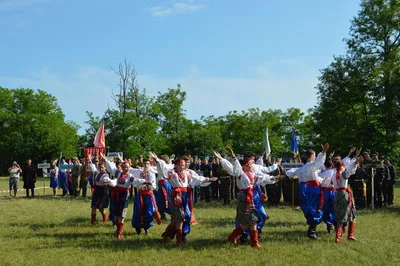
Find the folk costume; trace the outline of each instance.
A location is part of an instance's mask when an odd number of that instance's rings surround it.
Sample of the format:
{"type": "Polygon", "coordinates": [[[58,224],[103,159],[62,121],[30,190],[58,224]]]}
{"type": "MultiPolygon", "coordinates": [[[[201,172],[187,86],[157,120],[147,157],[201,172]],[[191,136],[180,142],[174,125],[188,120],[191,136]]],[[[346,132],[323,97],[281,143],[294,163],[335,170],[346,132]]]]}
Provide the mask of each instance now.
{"type": "MultiPolygon", "coordinates": [[[[257,176],[255,171],[252,169],[246,172],[242,168],[238,160],[234,158],[231,163],[226,159],[221,159],[221,165],[229,174],[236,177],[236,183],[240,191],[238,195],[236,221],[239,224],[228,238],[236,247],[237,243],[237,238],[245,232],[243,231],[251,227],[250,238],[252,247],[260,248],[261,246],[258,241],[258,231],[256,225],[263,218],[262,217],[258,208],[256,208],[254,199],[259,200],[259,195],[256,188],[255,193],[253,189],[256,184],[264,185],[274,179],[270,176],[265,174],[257,176]]],[[[242,163],[245,166],[251,166],[251,159],[248,159],[242,163]]]]}
{"type": "Polygon", "coordinates": [[[57,192],[56,189],[57,189],[57,185],[59,176],[59,171],[58,167],[54,164],[53,163],[52,167],[49,172],[50,176],[50,186],[53,190],[53,196],[55,197],[57,192]]]}
{"type": "Polygon", "coordinates": [[[95,173],[93,177],[94,177],[92,190],[93,194],[91,205],[92,211],[91,224],[94,225],[96,221],[96,209],[98,209],[102,215],[102,219],[103,223],[107,223],[107,215],[104,210],[104,209],[108,208],[109,204],[109,194],[108,185],[110,181],[109,174],[105,170],[104,165],[99,165],[100,171],[95,173]]]}
{"type": "Polygon", "coordinates": [[[321,223],[323,215],[322,206],[323,208],[323,194],[321,193],[320,180],[317,172],[321,170],[326,158],[326,154],[321,152],[318,155],[315,161],[310,161],[300,168],[299,168],[294,171],[288,171],[287,174],[289,177],[293,177],[295,175],[299,177],[299,182],[300,204],[302,210],[309,226],[308,233],[308,237],[313,239],[317,239],[316,228],[319,223],[321,223]]]}
{"type": "Polygon", "coordinates": [[[336,190],[336,193],[334,201],[336,220],[337,224],[336,229],[336,242],[339,243],[343,232],[343,225],[348,222],[349,226],[348,231],[348,240],[356,240],[354,235],[356,212],[355,205],[353,196],[352,191],[348,186],[348,178],[356,172],[357,166],[354,158],[348,164],[338,161],[335,165],[335,170],[334,177],[332,177],[332,182],[336,190]]]}
{"type": "Polygon", "coordinates": [[[330,235],[333,231],[333,226],[336,226],[336,220],[334,208],[334,200],[336,193],[336,191],[332,183],[332,178],[334,175],[334,169],[330,168],[322,170],[319,176],[321,180],[321,191],[322,189],[324,195],[323,196],[324,198],[322,212],[323,210],[323,221],[327,226],[327,230],[330,235]]]}
{"type": "Polygon", "coordinates": [[[157,190],[155,194],[156,201],[158,209],[162,217],[166,214],[164,213],[171,214],[172,210],[171,201],[172,187],[168,180],[168,171],[174,168],[172,164],[168,164],[163,160],[158,158],[156,159],[157,167],[157,172],[158,174],[156,178],[157,184],[157,190]]]}
{"type": "Polygon", "coordinates": [[[129,189],[131,185],[132,185],[134,181],[134,177],[128,173],[117,171],[114,179],[110,180],[110,188],[111,186],[110,199],[111,202],[110,207],[110,211],[113,211],[112,216],[116,224],[117,229],[116,234],[117,239],[121,240],[122,236],[124,220],[127,212],[129,200],[129,189]]]}
{"type": "Polygon", "coordinates": [[[133,169],[132,174],[133,172],[134,177],[133,186],[139,190],[134,200],[134,209],[132,219],[132,227],[136,229],[137,234],[141,234],[141,229],[144,229],[147,235],[149,228],[153,226],[153,217],[159,225],[162,223],[159,215],[155,198],[153,192],[156,188],[156,180],[155,173],[149,170],[133,169]]]}
{"type": "Polygon", "coordinates": [[[172,187],[172,195],[171,199],[172,213],[171,211],[172,220],[162,235],[165,241],[173,239],[176,233],[176,244],[181,247],[184,241],[184,236],[190,233],[191,228],[190,224],[192,220],[193,204],[193,198],[190,192],[190,186],[194,187],[201,185],[209,185],[210,178],[197,175],[194,171],[190,171],[184,170],[185,161],[182,159],[175,160],[175,168],[168,171],[169,182],[172,187]]]}

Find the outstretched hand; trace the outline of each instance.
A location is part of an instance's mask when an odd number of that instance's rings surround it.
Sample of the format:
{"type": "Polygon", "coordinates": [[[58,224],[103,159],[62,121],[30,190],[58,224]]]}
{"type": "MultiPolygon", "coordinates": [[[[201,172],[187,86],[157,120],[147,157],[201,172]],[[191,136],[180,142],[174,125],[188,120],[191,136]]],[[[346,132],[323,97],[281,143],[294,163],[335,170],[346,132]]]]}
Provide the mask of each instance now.
{"type": "Polygon", "coordinates": [[[329,144],[327,143],[323,144],[325,145],[321,145],[322,149],[322,152],[325,153],[327,152],[329,148],[329,144]]]}
{"type": "Polygon", "coordinates": [[[149,152],[150,157],[155,160],[158,159],[157,155],[155,153],[151,152],[149,152]]]}
{"type": "Polygon", "coordinates": [[[360,148],[356,150],[356,156],[355,154],[356,158],[358,158],[361,152],[362,148],[361,146],[360,148]]]}
{"type": "Polygon", "coordinates": [[[232,148],[228,146],[227,145],[226,149],[230,155],[231,157],[235,157],[235,155],[232,148]]]}
{"type": "Polygon", "coordinates": [[[213,178],[208,179],[213,182],[218,180],[218,178],[216,177],[211,177],[213,178]]]}
{"type": "Polygon", "coordinates": [[[222,159],[223,159],[220,153],[215,151],[214,152],[215,157],[216,157],[221,160],[222,159]]]}

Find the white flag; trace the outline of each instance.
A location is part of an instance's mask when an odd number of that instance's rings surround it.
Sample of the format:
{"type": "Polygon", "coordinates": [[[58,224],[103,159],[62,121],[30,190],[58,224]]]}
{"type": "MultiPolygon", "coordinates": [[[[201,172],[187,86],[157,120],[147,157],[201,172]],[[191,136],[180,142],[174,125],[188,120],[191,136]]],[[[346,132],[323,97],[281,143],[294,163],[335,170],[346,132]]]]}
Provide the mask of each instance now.
{"type": "Polygon", "coordinates": [[[265,149],[266,157],[268,157],[270,155],[271,151],[269,140],[268,133],[268,127],[266,128],[265,139],[265,149]]]}

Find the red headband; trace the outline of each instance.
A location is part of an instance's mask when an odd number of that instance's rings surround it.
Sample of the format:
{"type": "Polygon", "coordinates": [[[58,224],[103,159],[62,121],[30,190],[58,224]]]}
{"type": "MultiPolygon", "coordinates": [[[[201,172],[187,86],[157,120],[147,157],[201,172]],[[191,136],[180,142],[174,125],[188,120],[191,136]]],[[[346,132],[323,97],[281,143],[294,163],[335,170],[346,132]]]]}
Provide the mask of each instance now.
{"type": "Polygon", "coordinates": [[[180,165],[182,161],[185,161],[181,158],[177,159],[176,159],[174,163],[176,165],[174,166],[179,166],[180,165]]]}

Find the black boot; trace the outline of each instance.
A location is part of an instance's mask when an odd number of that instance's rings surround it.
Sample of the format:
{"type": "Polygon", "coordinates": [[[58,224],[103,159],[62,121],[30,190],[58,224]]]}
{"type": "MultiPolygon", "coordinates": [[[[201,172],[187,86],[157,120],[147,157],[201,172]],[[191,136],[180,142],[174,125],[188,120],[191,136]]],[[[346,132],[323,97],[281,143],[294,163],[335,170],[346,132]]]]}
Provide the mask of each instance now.
{"type": "Polygon", "coordinates": [[[332,234],[333,232],[333,226],[331,224],[327,224],[327,230],[329,234],[332,234]]]}
{"type": "Polygon", "coordinates": [[[248,237],[245,235],[241,235],[239,239],[240,243],[240,244],[244,245],[249,243],[248,237]]]}
{"type": "Polygon", "coordinates": [[[318,237],[316,231],[316,225],[309,225],[308,233],[307,235],[310,239],[314,239],[314,240],[318,239],[318,237]]]}

